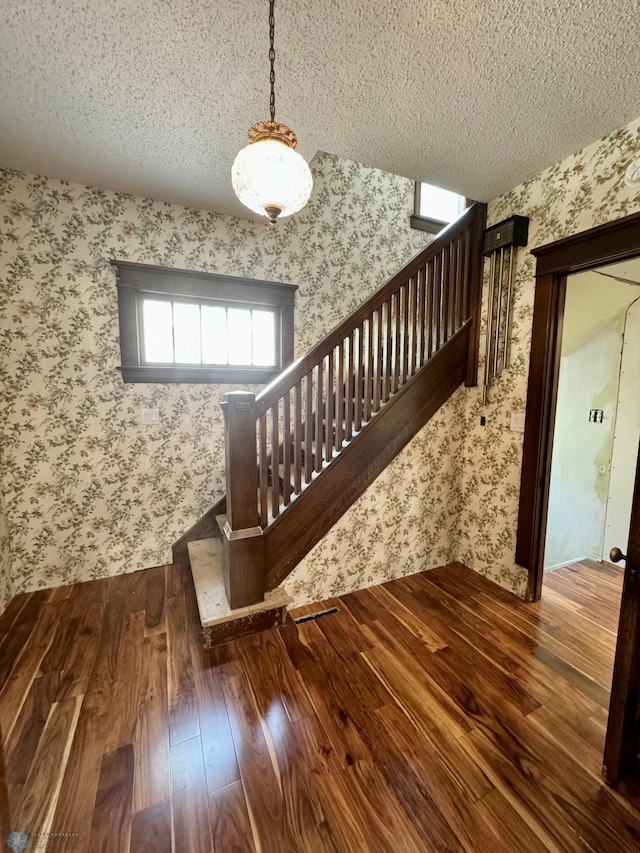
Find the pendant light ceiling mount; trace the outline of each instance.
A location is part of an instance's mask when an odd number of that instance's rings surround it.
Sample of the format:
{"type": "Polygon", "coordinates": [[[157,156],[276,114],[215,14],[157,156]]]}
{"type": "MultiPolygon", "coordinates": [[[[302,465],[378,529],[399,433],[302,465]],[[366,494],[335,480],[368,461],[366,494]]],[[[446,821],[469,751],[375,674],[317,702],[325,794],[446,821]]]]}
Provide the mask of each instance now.
{"type": "Polygon", "coordinates": [[[309,199],[313,184],[311,173],[308,164],[295,150],[297,143],[297,136],[288,126],[275,121],[275,59],[274,36],[275,29],[274,0],[269,0],[270,70],[270,121],[258,121],[248,131],[249,144],[237,154],[232,169],[232,184],[235,192],[241,202],[255,212],[267,216],[271,224],[275,224],[278,218],[292,215],[304,207],[309,199]]]}

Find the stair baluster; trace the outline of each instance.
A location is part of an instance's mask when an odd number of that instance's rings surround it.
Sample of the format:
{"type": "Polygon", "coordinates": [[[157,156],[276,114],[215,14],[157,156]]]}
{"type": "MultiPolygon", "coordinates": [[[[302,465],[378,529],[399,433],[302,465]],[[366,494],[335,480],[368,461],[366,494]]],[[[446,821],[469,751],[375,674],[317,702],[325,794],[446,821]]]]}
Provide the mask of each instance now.
{"type": "Polygon", "coordinates": [[[474,205],[346,320],[256,397],[248,392],[230,392],[224,396],[227,477],[226,520],[224,527],[225,585],[232,608],[261,601],[265,590],[274,587],[334,521],[337,509],[333,507],[328,484],[338,483],[334,506],[346,507],[361,493],[393,448],[401,448],[444,400],[462,380],[472,386],[477,380],[482,264],[480,249],[486,206],[474,205]],[[336,464],[341,457],[351,459],[344,482],[336,473],[336,464]],[[292,556],[283,552],[287,519],[291,521],[292,556]],[[320,495],[318,507],[312,509],[306,491],[320,495]],[[402,397],[401,416],[389,414],[402,397]],[[361,449],[363,470],[358,463],[356,449],[361,449]]]}

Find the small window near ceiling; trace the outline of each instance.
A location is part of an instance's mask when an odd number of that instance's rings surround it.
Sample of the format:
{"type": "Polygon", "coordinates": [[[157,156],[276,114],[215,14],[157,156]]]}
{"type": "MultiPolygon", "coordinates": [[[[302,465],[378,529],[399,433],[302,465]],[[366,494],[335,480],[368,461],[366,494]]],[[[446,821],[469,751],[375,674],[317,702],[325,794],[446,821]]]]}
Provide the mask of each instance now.
{"type": "Polygon", "coordinates": [[[268,382],[293,360],[293,305],[296,286],[116,261],[117,277],[122,364],[120,368],[125,382],[268,382]]]}
{"type": "Polygon", "coordinates": [[[459,217],[467,206],[467,199],[463,196],[451,191],[423,182],[416,183],[415,198],[415,210],[410,222],[412,227],[435,234],[459,217]]]}

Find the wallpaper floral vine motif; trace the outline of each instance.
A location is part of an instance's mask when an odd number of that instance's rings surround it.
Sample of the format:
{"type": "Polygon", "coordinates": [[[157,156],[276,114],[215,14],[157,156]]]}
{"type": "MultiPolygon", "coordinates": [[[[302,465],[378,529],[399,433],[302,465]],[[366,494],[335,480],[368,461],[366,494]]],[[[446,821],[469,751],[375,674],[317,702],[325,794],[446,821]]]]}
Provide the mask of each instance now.
{"type": "Polygon", "coordinates": [[[296,605],[320,600],[448,563],[454,559],[462,472],[460,461],[464,437],[464,389],[460,388],[400,453],[328,533],[297,566],[282,585],[296,605]]]}
{"type": "Polygon", "coordinates": [[[3,416],[0,430],[7,536],[0,525],[3,560],[10,540],[10,573],[15,592],[120,573],[170,561],[170,546],[224,491],[223,417],[219,405],[227,385],[124,385],[116,368],[120,362],[115,275],[108,262],[113,258],[296,283],[296,353],[304,352],[426,244],[427,236],[408,227],[414,192],[412,181],[321,153],[313,162],[315,189],[307,209],[273,229],[262,224],[13,171],[0,171],[0,339],[3,416]],[[140,424],[140,408],[159,408],[161,424],[147,427],[140,424]]]}
{"type": "Polygon", "coordinates": [[[640,192],[625,185],[624,175],[629,163],[640,156],[640,118],[566,159],[492,202],[488,210],[488,225],[494,224],[514,214],[530,217],[529,245],[518,251],[511,368],[503,373],[490,392],[488,406],[483,409],[480,389],[467,389],[466,396],[463,455],[461,461],[463,472],[456,558],[515,592],[524,595],[527,577],[525,570],[515,564],[515,541],[520,488],[523,434],[509,431],[511,412],[525,412],[535,284],[535,259],[530,253],[531,249],[621,217],[640,210],[640,192]],[[487,417],[486,427],[479,424],[482,413],[487,417]]]}
{"type": "MultiPolygon", "coordinates": [[[[115,369],[119,361],[115,283],[107,260],[117,258],[298,283],[295,351],[302,353],[425,245],[425,236],[406,227],[412,204],[412,182],[322,154],[313,163],[315,190],[307,210],[272,230],[243,220],[13,172],[0,172],[0,279],[0,319],[4,415],[1,439],[7,534],[3,529],[0,505],[0,546],[10,540],[11,574],[15,592],[132,570],[168,561],[171,543],[222,493],[225,482],[220,402],[226,386],[123,385],[115,369]],[[160,408],[161,425],[144,428],[139,422],[140,407],[160,408]]],[[[529,246],[517,256],[512,362],[491,390],[489,405],[483,409],[479,389],[460,389],[284,582],[296,603],[308,602],[457,559],[522,595],[526,573],[513,563],[523,435],[509,431],[510,414],[525,408],[534,288],[534,261],[529,249],[640,209],[640,193],[625,186],[623,176],[629,161],[640,155],[640,118],[489,204],[489,225],[517,212],[531,218],[529,246]]]]}

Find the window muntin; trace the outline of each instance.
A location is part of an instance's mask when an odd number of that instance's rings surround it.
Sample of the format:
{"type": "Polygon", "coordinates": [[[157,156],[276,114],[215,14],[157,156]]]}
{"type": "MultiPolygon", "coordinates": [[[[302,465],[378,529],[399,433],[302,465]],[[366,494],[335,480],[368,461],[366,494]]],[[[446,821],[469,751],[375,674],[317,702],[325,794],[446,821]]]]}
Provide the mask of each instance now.
{"type": "Polygon", "coordinates": [[[206,382],[263,384],[271,381],[293,361],[293,334],[295,285],[119,261],[111,261],[117,272],[117,281],[122,378],[126,382],[206,382]]]}
{"type": "Polygon", "coordinates": [[[275,311],[258,308],[232,307],[213,303],[190,302],[141,296],[142,333],[142,363],[149,365],[188,365],[277,367],[275,311]]]}

